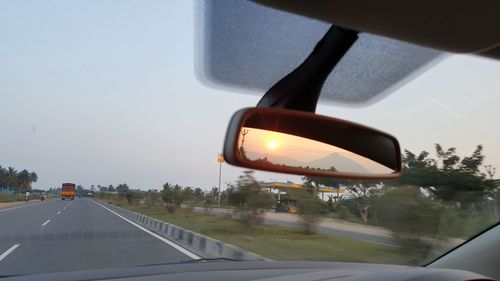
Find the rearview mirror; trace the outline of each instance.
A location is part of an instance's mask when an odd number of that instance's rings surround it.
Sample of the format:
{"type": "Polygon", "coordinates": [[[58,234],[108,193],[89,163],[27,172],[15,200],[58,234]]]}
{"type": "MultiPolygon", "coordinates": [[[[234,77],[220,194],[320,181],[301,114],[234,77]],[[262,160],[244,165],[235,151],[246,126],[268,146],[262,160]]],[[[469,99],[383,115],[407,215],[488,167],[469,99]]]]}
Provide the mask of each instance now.
{"type": "Polygon", "coordinates": [[[302,175],[365,179],[385,179],[399,177],[401,170],[401,157],[399,144],[396,138],[383,132],[364,126],[343,120],[301,111],[269,108],[250,108],[237,111],[231,119],[226,136],[224,146],[224,157],[227,162],[234,165],[255,169],[276,172],[302,175]]]}

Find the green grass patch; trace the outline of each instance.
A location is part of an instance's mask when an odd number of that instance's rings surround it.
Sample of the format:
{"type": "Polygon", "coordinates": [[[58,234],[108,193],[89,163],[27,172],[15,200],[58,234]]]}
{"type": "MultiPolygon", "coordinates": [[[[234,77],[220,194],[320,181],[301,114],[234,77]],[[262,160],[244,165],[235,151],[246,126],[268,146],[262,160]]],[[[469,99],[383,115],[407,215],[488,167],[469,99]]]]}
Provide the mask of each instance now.
{"type": "Polygon", "coordinates": [[[0,194],[0,203],[16,202],[20,200],[17,195],[4,194],[0,194]]]}
{"type": "Polygon", "coordinates": [[[352,239],[326,234],[320,234],[306,235],[295,229],[270,225],[263,225],[255,229],[244,228],[234,219],[220,217],[196,213],[186,214],[182,209],[173,214],[169,214],[161,207],[142,207],[121,202],[115,202],[115,204],[136,212],[177,225],[184,228],[227,242],[266,257],[277,260],[338,261],[398,264],[420,264],[420,257],[407,253],[402,253],[399,248],[360,240],[352,239]]]}

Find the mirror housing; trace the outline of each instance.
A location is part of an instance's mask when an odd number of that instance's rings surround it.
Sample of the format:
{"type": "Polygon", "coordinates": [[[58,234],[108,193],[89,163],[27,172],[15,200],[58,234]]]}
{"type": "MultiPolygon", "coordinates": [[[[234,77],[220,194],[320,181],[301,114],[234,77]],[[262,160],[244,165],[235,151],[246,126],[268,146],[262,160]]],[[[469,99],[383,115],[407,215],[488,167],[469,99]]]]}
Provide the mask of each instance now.
{"type": "Polygon", "coordinates": [[[395,137],[380,131],[361,125],[347,121],[302,111],[270,108],[247,108],[237,111],[231,118],[226,135],[223,152],[224,158],[229,164],[254,169],[275,172],[301,175],[361,179],[388,179],[400,177],[401,169],[401,155],[399,143],[395,137]]]}

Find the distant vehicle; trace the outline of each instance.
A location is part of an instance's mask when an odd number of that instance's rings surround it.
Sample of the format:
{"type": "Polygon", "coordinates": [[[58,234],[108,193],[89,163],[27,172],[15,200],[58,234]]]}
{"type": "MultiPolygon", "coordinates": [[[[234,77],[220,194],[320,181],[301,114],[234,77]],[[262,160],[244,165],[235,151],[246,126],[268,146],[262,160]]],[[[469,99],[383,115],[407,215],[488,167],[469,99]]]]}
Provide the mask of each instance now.
{"type": "Polygon", "coordinates": [[[63,200],[67,199],[74,200],[76,193],[76,185],[73,183],[64,183],[62,184],[61,193],[61,199],[63,200]]]}

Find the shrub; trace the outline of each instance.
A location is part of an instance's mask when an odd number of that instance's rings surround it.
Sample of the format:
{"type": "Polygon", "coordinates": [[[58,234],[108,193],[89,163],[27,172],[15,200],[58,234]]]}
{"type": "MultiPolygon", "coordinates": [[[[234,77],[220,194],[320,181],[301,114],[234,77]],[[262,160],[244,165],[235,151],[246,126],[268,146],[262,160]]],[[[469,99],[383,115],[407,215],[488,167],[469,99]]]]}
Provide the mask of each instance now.
{"type": "Polygon", "coordinates": [[[265,212],[275,204],[275,197],[269,192],[262,190],[255,178],[253,176],[253,171],[244,171],[243,175],[239,177],[235,190],[235,194],[234,198],[239,198],[239,203],[235,211],[240,223],[246,227],[253,228],[259,225],[263,222],[265,212]]]}
{"type": "Polygon", "coordinates": [[[305,190],[295,190],[292,194],[296,200],[297,213],[301,219],[301,226],[303,233],[308,235],[316,233],[317,229],[316,228],[317,223],[320,221],[320,217],[323,212],[325,212],[325,204],[316,196],[310,193],[305,190]]]}
{"type": "Polygon", "coordinates": [[[377,217],[378,223],[382,226],[391,230],[400,245],[400,249],[405,252],[410,252],[423,257],[426,255],[430,247],[423,238],[435,236],[438,231],[440,216],[443,210],[440,204],[425,197],[421,194],[419,188],[411,187],[399,188],[390,190],[384,195],[378,198],[374,206],[377,217]]]}

